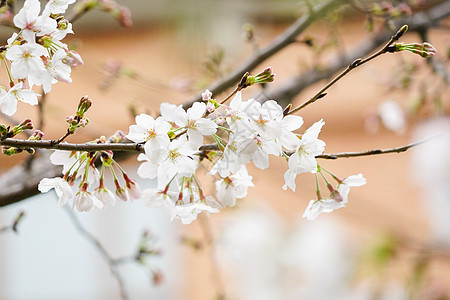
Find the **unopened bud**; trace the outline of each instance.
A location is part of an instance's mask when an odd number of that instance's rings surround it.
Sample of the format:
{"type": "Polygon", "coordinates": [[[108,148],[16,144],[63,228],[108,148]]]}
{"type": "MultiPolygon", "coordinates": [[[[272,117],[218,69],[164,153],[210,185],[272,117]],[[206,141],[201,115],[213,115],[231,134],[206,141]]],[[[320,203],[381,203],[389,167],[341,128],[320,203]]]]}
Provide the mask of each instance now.
{"type": "Polygon", "coordinates": [[[2,150],[3,154],[8,155],[6,156],[11,156],[23,152],[23,149],[21,149],[14,147],[3,146],[2,150]]]}
{"type": "Polygon", "coordinates": [[[76,114],[81,120],[84,116],[84,115],[91,106],[92,104],[92,100],[87,97],[89,96],[85,96],[81,98],[79,104],[77,108],[77,114],[76,114]]]}
{"type": "Polygon", "coordinates": [[[108,142],[113,143],[118,143],[122,142],[126,139],[126,135],[121,130],[117,130],[113,135],[108,138],[108,142]]]}
{"type": "Polygon", "coordinates": [[[212,98],[211,99],[212,95],[212,91],[211,93],[208,89],[206,91],[202,93],[202,100],[206,102],[207,101],[211,100],[212,98]]]}
{"type": "Polygon", "coordinates": [[[5,126],[7,125],[1,124],[0,125],[0,135],[4,135],[5,134],[9,131],[9,127],[5,126]]]}
{"type": "Polygon", "coordinates": [[[12,135],[14,136],[20,133],[25,130],[29,129],[33,129],[32,119],[26,119],[21,123],[13,128],[12,131],[12,135]]]}
{"type": "Polygon", "coordinates": [[[68,29],[70,22],[67,20],[63,18],[59,18],[57,25],[57,29],[60,30],[64,30],[68,29]]]}
{"type": "Polygon", "coordinates": [[[122,26],[129,28],[133,26],[133,24],[130,11],[127,7],[121,6],[120,8],[120,12],[118,18],[118,19],[122,26]]]}
{"type": "Polygon", "coordinates": [[[401,37],[407,32],[408,28],[408,26],[407,25],[403,25],[394,36],[393,39],[396,40],[400,39],[400,37],[401,37]]]}
{"type": "Polygon", "coordinates": [[[72,50],[71,50],[67,52],[67,56],[63,61],[64,63],[69,65],[72,67],[76,67],[80,65],[83,65],[84,63],[80,55],[76,52],[72,50]]]}
{"type": "Polygon", "coordinates": [[[42,137],[43,139],[44,133],[43,132],[39,130],[35,130],[33,134],[27,139],[30,140],[42,140],[42,137]]]}
{"type": "Polygon", "coordinates": [[[330,193],[330,197],[336,201],[337,202],[342,202],[343,200],[343,199],[339,192],[332,187],[328,182],[327,187],[329,189],[330,193]]]}
{"type": "Polygon", "coordinates": [[[117,189],[116,190],[116,195],[120,200],[124,201],[128,201],[128,195],[125,189],[121,188],[117,189]]]}
{"type": "Polygon", "coordinates": [[[215,102],[209,101],[208,102],[206,106],[206,111],[209,113],[213,113],[216,107],[214,103],[215,102]]]}
{"type": "Polygon", "coordinates": [[[248,76],[246,81],[246,85],[249,86],[259,83],[259,84],[272,82],[274,80],[274,76],[277,75],[273,73],[273,71],[272,67],[268,67],[261,72],[254,76],[248,76]]]}
{"type": "Polygon", "coordinates": [[[140,198],[141,194],[139,186],[135,180],[131,179],[124,173],[123,176],[124,180],[125,180],[128,193],[132,200],[136,200],[140,198]]]}

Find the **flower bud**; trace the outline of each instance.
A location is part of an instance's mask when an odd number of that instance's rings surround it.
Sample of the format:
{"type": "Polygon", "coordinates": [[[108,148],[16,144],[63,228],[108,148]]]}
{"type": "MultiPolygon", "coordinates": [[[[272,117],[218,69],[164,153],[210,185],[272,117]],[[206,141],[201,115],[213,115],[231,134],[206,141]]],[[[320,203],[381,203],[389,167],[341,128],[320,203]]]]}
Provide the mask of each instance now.
{"type": "Polygon", "coordinates": [[[128,195],[125,189],[123,188],[118,188],[120,189],[116,189],[116,195],[120,200],[124,201],[128,201],[128,195]]]}
{"type": "Polygon", "coordinates": [[[123,172],[123,177],[125,181],[128,192],[128,194],[131,198],[132,200],[136,200],[140,198],[141,194],[139,186],[135,180],[131,179],[124,173],[123,172]]]}
{"type": "Polygon", "coordinates": [[[77,111],[76,115],[81,119],[85,116],[84,115],[91,106],[92,104],[92,100],[87,97],[89,96],[83,96],[80,100],[78,107],[77,106],[77,111]]]}
{"type": "Polygon", "coordinates": [[[4,134],[8,133],[9,129],[10,128],[3,124],[0,124],[0,135],[4,135],[4,134]]]}
{"type": "Polygon", "coordinates": [[[113,143],[118,143],[123,142],[126,138],[126,136],[121,130],[117,130],[113,135],[108,138],[108,142],[113,143]]]}
{"type": "Polygon", "coordinates": [[[331,184],[328,183],[327,186],[330,192],[330,198],[331,198],[337,202],[342,202],[343,200],[343,199],[339,192],[332,187],[331,184]]]}
{"type": "Polygon", "coordinates": [[[398,31],[395,35],[394,37],[394,41],[395,40],[401,39],[399,38],[401,37],[407,32],[408,28],[408,26],[407,25],[403,25],[398,31]]]}
{"type": "Polygon", "coordinates": [[[214,103],[212,101],[208,101],[207,105],[206,106],[206,111],[209,113],[213,113],[215,109],[216,108],[214,103]]]}
{"type": "Polygon", "coordinates": [[[12,131],[13,136],[14,136],[20,133],[25,130],[29,129],[33,129],[32,119],[26,119],[21,123],[13,128],[12,131]]]}
{"type": "Polygon", "coordinates": [[[208,89],[206,91],[202,93],[202,100],[206,102],[207,101],[211,100],[212,98],[211,99],[212,95],[212,91],[211,93],[208,89]]]}
{"type": "Polygon", "coordinates": [[[42,137],[43,139],[44,133],[43,132],[39,130],[35,130],[33,134],[27,139],[30,140],[42,140],[42,137]]]}
{"type": "Polygon", "coordinates": [[[80,65],[83,65],[84,63],[80,55],[76,52],[72,50],[71,50],[67,52],[67,55],[65,59],[63,59],[63,63],[64,63],[71,66],[72,67],[76,67],[80,65]]]}
{"type": "Polygon", "coordinates": [[[259,83],[259,84],[272,82],[274,80],[274,76],[277,75],[273,73],[273,71],[272,67],[268,67],[261,72],[254,76],[248,76],[246,81],[246,85],[249,86],[259,83]]]}
{"type": "Polygon", "coordinates": [[[66,30],[69,26],[70,22],[67,20],[63,18],[59,18],[61,19],[58,19],[57,28],[59,30],[66,30]]]}
{"type": "Polygon", "coordinates": [[[15,147],[3,146],[2,150],[3,154],[8,155],[6,156],[11,156],[15,154],[18,154],[24,151],[22,150],[24,149],[20,149],[15,147]]]}

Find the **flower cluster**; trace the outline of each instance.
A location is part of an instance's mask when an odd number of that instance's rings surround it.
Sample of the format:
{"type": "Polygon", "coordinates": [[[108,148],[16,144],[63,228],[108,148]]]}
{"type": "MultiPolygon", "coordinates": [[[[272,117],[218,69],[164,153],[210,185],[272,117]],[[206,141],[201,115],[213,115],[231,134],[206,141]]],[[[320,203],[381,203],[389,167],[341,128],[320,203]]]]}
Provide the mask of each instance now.
{"type": "Polygon", "coordinates": [[[136,117],[136,125],[131,125],[127,138],[137,143],[142,143],[146,152],[139,155],[138,160],[143,161],[138,170],[139,177],[157,180],[157,187],[143,191],[143,199],[149,207],[165,207],[173,219],[178,218],[185,224],[193,221],[200,212],[216,213],[222,208],[235,206],[236,200],[246,196],[248,187],[253,186],[252,177],[247,173],[246,165],[251,162],[259,169],[269,168],[269,155],[284,157],[288,162],[288,169],[285,174],[285,189],[289,188],[295,191],[295,180],[297,175],[306,172],[315,173],[319,170],[315,157],[324,151],[325,143],[318,136],[324,124],[323,120],[316,122],[301,135],[293,133],[303,125],[303,119],[299,116],[285,115],[281,106],[271,99],[261,104],[253,99],[244,101],[240,90],[228,105],[216,103],[210,92],[206,91],[201,98],[208,103],[196,102],[186,111],[180,106],[164,103],[160,107],[161,115],[155,119],[149,115],[141,114],[136,117]],[[196,177],[196,171],[199,167],[201,160],[206,160],[214,164],[208,174],[217,176],[215,197],[205,196],[202,188],[196,177]],[[209,149],[202,145],[205,139],[214,142],[209,149]]]}
{"type": "MultiPolygon", "coordinates": [[[[89,211],[94,207],[101,208],[116,204],[116,197],[124,201],[135,200],[140,198],[140,190],[135,180],[131,179],[127,174],[114,159],[111,151],[83,152],[74,152],[56,150],[50,157],[51,164],[63,166],[63,177],[49,178],[42,179],[38,186],[38,190],[42,192],[47,192],[54,188],[58,196],[60,205],[65,205],[69,200],[73,200],[73,208],[79,211],[89,211]],[[105,168],[109,168],[116,188],[115,193],[106,187],[104,183],[105,168]],[[95,163],[98,159],[102,162],[101,172],[96,168],[95,163]],[[124,187],[120,184],[117,173],[121,173],[124,183],[124,187]],[[75,194],[72,188],[78,181],[78,190],[75,194]]],[[[101,137],[96,143],[105,143],[110,142],[101,137]]]]}
{"type": "Polygon", "coordinates": [[[68,46],[61,41],[67,34],[72,33],[72,24],[62,16],[69,5],[75,2],[75,0],[49,0],[41,13],[41,3],[37,0],[26,0],[23,7],[15,16],[13,20],[15,26],[20,29],[19,33],[15,33],[7,40],[8,44],[2,48],[1,58],[10,62],[10,71],[5,63],[10,81],[10,90],[0,87],[0,104],[2,112],[8,115],[13,115],[17,110],[17,103],[22,102],[32,105],[36,105],[38,95],[31,88],[35,86],[42,86],[44,93],[50,92],[53,84],[59,81],[71,83],[71,68],[84,63],[79,54],[73,50],[69,50],[68,46]]]}

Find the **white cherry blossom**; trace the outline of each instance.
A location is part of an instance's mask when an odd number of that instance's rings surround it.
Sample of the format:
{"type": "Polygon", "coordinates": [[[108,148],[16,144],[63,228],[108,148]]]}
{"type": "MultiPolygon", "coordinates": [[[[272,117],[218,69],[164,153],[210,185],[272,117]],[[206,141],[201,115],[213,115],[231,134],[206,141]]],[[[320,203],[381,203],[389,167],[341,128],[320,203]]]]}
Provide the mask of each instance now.
{"type": "Polygon", "coordinates": [[[79,191],[76,195],[73,201],[73,208],[77,208],[78,211],[83,212],[91,210],[94,206],[100,209],[103,208],[103,203],[95,196],[91,193],[86,191],[79,191]]]}
{"type": "Polygon", "coordinates": [[[207,205],[201,202],[194,202],[175,206],[172,213],[171,220],[172,222],[176,218],[181,220],[182,224],[189,224],[196,219],[198,214],[204,211],[208,213],[218,213],[219,211],[218,209],[207,205]]]}
{"type": "Polygon", "coordinates": [[[224,178],[230,175],[230,173],[235,174],[241,167],[241,163],[239,157],[238,148],[238,144],[234,136],[236,135],[230,134],[230,139],[227,144],[220,158],[218,159],[209,173],[213,175],[217,173],[223,178],[224,178]]]}
{"type": "Polygon", "coordinates": [[[171,141],[167,149],[165,149],[161,155],[161,160],[159,164],[158,171],[158,180],[164,183],[168,183],[176,174],[184,176],[189,177],[194,173],[197,168],[198,164],[198,159],[194,155],[196,152],[196,150],[192,149],[185,136],[184,135],[175,140],[171,141]]]}
{"type": "Polygon", "coordinates": [[[276,143],[274,140],[269,140],[267,141],[262,139],[258,136],[249,136],[242,140],[239,144],[239,156],[242,164],[247,164],[251,159],[257,168],[261,169],[265,169],[269,167],[269,154],[275,155],[279,155],[280,153],[276,143]]]}
{"type": "Polygon", "coordinates": [[[141,114],[136,117],[136,125],[131,125],[129,128],[129,133],[126,137],[137,143],[145,142],[144,146],[145,152],[151,162],[156,163],[160,158],[161,153],[162,149],[167,148],[170,142],[169,137],[167,133],[171,129],[171,125],[161,117],[158,117],[156,120],[152,117],[145,114],[141,114]]]}
{"type": "Polygon", "coordinates": [[[273,100],[269,100],[263,103],[262,105],[257,101],[253,99],[249,99],[246,103],[243,109],[249,118],[251,126],[261,137],[262,139],[267,140],[273,140],[277,137],[281,136],[281,120],[283,116],[283,111],[280,105],[273,100]]]}
{"type": "Polygon", "coordinates": [[[41,56],[47,57],[48,53],[44,47],[38,44],[27,43],[22,45],[13,45],[7,49],[5,56],[7,59],[11,61],[11,73],[14,78],[23,79],[29,76],[30,74],[38,76],[39,72],[45,71],[45,66],[41,56]]]}
{"type": "Polygon", "coordinates": [[[47,59],[45,64],[45,68],[29,75],[29,82],[31,86],[35,85],[40,86],[42,85],[45,93],[49,93],[52,89],[52,85],[58,81],[69,83],[73,82],[70,76],[71,71],[71,67],[63,62],[67,55],[63,49],[59,49],[52,55],[51,59],[47,59]]]}
{"type": "Polygon", "coordinates": [[[364,185],[368,182],[366,180],[361,173],[357,175],[352,175],[346,178],[340,183],[338,184],[337,189],[337,190],[342,197],[343,201],[342,201],[344,204],[348,202],[348,196],[350,189],[350,187],[356,187],[364,185]]]}
{"type": "Polygon", "coordinates": [[[27,89],[23,89],[23,82],[20,82],[15,85],[7,92],[1,89],[0,94],[0,105],[3,113],[10,116],[16,113],[17,109],[17,103],[20,102],[26,103],[32,105],[38,105],[37,95],[34,91],[27,89]]]}
{"type": "Polygon", "coordinates": [[[70,186],[67,181],[60,177],[56,177],[54,178],[43,178],[38,185],[38,190],[43,193],[48,191],[53,188],[54,188],[56,193],[59,198],[58,203],[60,205],[64,205],[66,204],[68,200],[72,199],[73,195],[73,192],[70,186]]]}
{"type": "Polygon", "coordinates": [[[252,182],[252,176],[249,175],[245,166],[242,166],[240,170],[235,174],[225,178],[216,181],[217,200],[225,207],[227,206],[232,207],[236,205],[236,199],[244,198],[247,194],[248,187],[253,187],[254,185],[252,182]]]}
{"type": "Polygon", "coordinates": [[[321,120],[312,125],[303,135],[301,139],[299,140],[297,145],[296,150],[289,158],[288,164],[290,169],[292,173],[299,174],[305,172],[313,172],[313,173],[317,171],[317,163],[315,157],[318,155],[322,154],[325,148],[325,143],[321,140],[318,139],[318,135],[322,127],[325,123],[321,120]]]}
{"type": "Polygon", "coordinates": [[[321,213],[329,213],[335,210],[340,208],[345,207],[345,204],[341,202],[338,202],[332,199],[323,199],[319,200],[311,200],[308,205],[303,215],[303,218],[305,218],[309,220],[313,220],[317,218],[321,213]]]}
{"type": "Polygon", "coordinates": [[[94,189],[94,194],[93,196],[100,201],[103,205],[103,207],[114,206],[116,202],[116,198],[113,192],[110,190],[104,187],[100,188],[101,187],[94,189]]]}
{"type": "Polygon", "coordinates": [[[187,135],[192,148],[197,149],[199,148],[203,141],[203,136],[211,135],[215,133],[217,128],[217,124],[209,119],[203,118],[206,111],[206,103],[195,102],[187,111],[178,108],[174,110],[170,110],[161,112],[163,116],[169,120],[173,120],[175,124],[186,129],[187,131],[187,135]]]}
{"type": "Polygon", "coordinates": [[[65,13],[68,7],[68,5],[75,3],[76,0],[49,0],[44,9],[43,15],[50,14],[60,14],[65,13]]]}

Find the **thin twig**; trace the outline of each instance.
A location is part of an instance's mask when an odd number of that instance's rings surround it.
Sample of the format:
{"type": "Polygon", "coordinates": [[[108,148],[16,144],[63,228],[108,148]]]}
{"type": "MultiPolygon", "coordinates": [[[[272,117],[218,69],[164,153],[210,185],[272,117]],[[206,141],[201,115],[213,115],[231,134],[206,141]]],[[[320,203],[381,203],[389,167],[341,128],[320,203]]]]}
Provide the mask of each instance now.
{"type": "Polygon", "coordinates": [[[113,259],[100,242],[89,232],[85,229],[73,211],[66,205],[64,208],[71,220],[73,224],[81,235],[83,235],[96,249],[107,263],[114,278],[117,280],[120,292],[121,298],[123,300],[127,300],[129,299],[127,290],[126,290],[124,282],[122,277],[118,269],[118,264],[120,261],[113,259]]]}
{"type": "MultiPolygon", "coordinates": [[[[326,64],[326,68],[317,69],[313,68],[286,81],[278,84],[278,87],[271,89],[266,92],[268,96],[259,96],[257,100],[263,102],[269,99],[276,99],[281,106],[286,106],[299,94],[306,88],[321,80],[330,78],[334,74],[342,70],[359,57],[363,57],[369,55],[373,50],[382,45],[388,40],[391,34],[388,28],[384,28],[375,35],[363,40],[351,49],[346,55],[338,56],[328,60],[326,64]]],[[[402,24],[407,24],[410,32],[419,31],[423,28],[430,28],[438,26],[440,20],[447,18],[450,14],[450,1],[445,1],[424,11],[416,13],[409,17],[398,19],[395,23],[398,27],[402,24]]]]}
{"type": "Polygon", "coordinates": [[[382,54],[387,53],[390,45],[394,42],[398,40],[406,31],[407,27],[404,26],[399,29],[396,34],[392,36],[388,42],[380,50],[368,57],[364,59],[359,58],[355,60],[347,66],[347,68],[331,81],[326,85],[307,101],[295,108],[288,112],[287,115],[296,113],[296,112],[313,103],[324,96],[325,94],[324,92],[327,90],[346,75],[352,70],[361,65],[368,62],[382,54]]]}
{"type": "Polygon", "coordinates": [[[330,159],[357,157],[375,155],[393,153],[399,153],[404,152],[412,148],[438,138],[450,138],[450,136],[440,135],[436,135],[423,140],[406,145],[398,147],[391,148],[385,149],[380,149],[370,150],[358,152],[347,152],[324,154],[316,156],[316,158],[330,159]]]}
{"type": "Polygon", "coordinates": [[[5,226],[0,227],[0,233],[3,233],[7,231],[11,230],[16,233],[17,233],[17,227],[19,223],[23,218],[23,216],[26,214],[22,211],[20,211],[18,215],[16,217],[11,225],[5,226]]]}
{"type": "Polygon", "coordinates": [[[65,140],[68,136],[74,133],[75,132],[73,132],[69,130],[67,130],[67,131],[62,137],[57,140],[52,140],[51,143],[55,145],[59,144],[65,140]]]}
{"type": "MultiPolygon", "coordinates": [[[[229,74],[207,88],[209,90],[214,94],[218,94],[238,83],[242,75],[246,72],[250,72],[264,61],[292,43],[295,43],[297,36],[301,34],[306,28],[319,18],[340,5],[346,4],[344,0],[330,0],[316,7],[308,13],[299,18],[296,22],[277,37],[269,44],[256,50],[252,56],[235,69],[229,74]]],[[[189,108],[195,102],[202,101],[201,93],[182,105],[185,108],[189,108]]]]}

